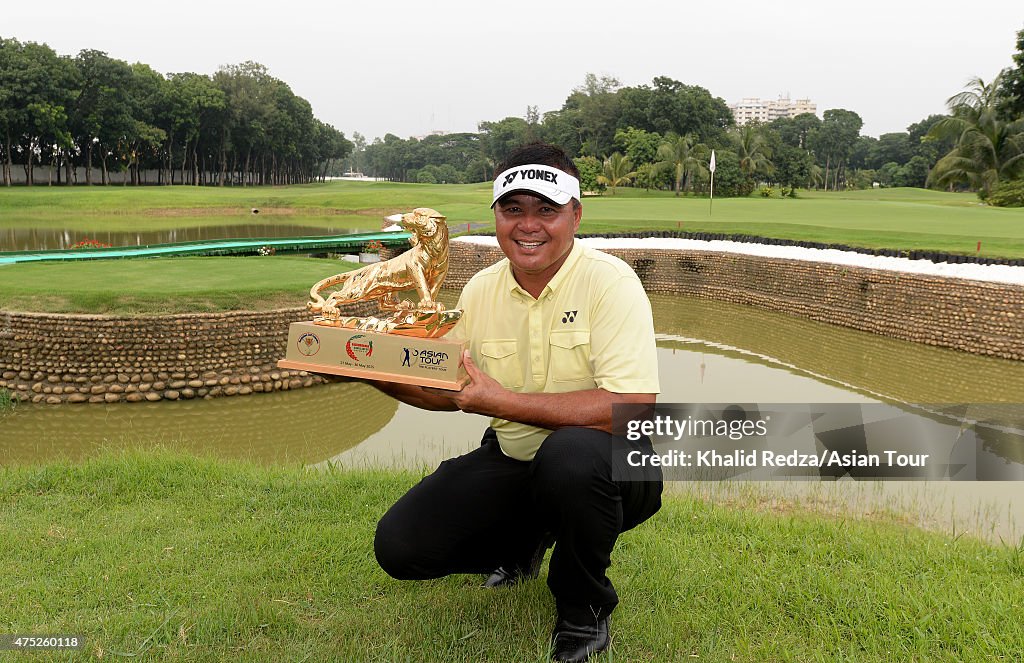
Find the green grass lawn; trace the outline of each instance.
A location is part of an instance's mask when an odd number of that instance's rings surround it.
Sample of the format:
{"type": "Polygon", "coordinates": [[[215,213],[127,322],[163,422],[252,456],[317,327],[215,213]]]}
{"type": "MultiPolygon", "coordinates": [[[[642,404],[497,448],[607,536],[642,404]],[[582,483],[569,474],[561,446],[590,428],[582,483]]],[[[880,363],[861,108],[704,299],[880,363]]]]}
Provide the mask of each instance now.
{"type": "MultiPolygon", "coordinates": [[[[798,199],[760,198],[716,199],[711,216],[707,198],[675,197],[671,193],[619,188],[616,194],[586,199],[582,232],[619,232],[639,230],[676,230],[735,233],[893,249],[927,249],[972,254],[981,240],[983,256],[1024,257],[1024,209],[990,208],[980,205],[974,195],[911,189],[886,189],[844,192],[801,192],[798,199]]],[[[362,182],[333,182],[322,184],[262,188],[128,187],[45,187],[0,189],[0,228],[74,228],[91,232],[103,230],[159,229],[178,226],[215,225],[253,220],[248,211],[254,206],[264,211],[259,220],[310,225],[377,223],[381,216],[419,206],[431,206],[448,215],[451,223],[486,222],[493,220],[488,207],[490,184],[436,185],[362,182]]]]}
{"type": "MultiPolygon", "coordinates": [[[[847,192],[802,192],[799,199],[717,199],[710,216],[707,198],[676,197],[669,193],[620,188],[616,194],[586,199],[582,233],[652,230],[735,233],[879,248],[927,249],[972,255],[981,240],[981,256],[1024,258],[1024,210],[981,207],[974,196],[906,188],[847,192]]],[[[253,223],[250,206],[263,209],[258,221],[319,227],[376,228],[384,215],[418,206],[431,206],[448,215],[450,224],[493,221],[488,205],[490,185],[425,185],[392,183],[332,182],[327,184],[260,188],[128,187],[0,188],[0,228],[71,228],[90,232],[144,230],[253,223]]],[[[76,312],[146,313],[269,308],[301,303],[309,286],[335,268],[318,261],[279,257],[93,262],[74,264],[29,264],[0,267],[0,308],[11,310],[48,310],[76,312]]]]}
{"type": "MultiPolygon", "coordinates": [[[[109,453],[80,464],[53,463],[0,469],[0,555],[5,573],[0,588],[0,633],[77,634],[86,640],[78,659],[134,657],[175,661],[543,661],[555,612],[543,579],[510,590],[481,590],[481,576],[459,576],[427,582],[398,582],[387,577],[373,561],[372,538],[376,520],[419,476],[366,469],[317,471],[194,458],[163,450],[120,455],[109,453]]],[[[599,661],[943,661],[1016,660],[1024,648],[1024,550],[925,532],[886,521],[856,520],[785,509],[761,510],[757,502],[726,508],[687,495],[673,495],[654,519],[620,538],[610,572],[622,604],[613,617],[613,647],[599,661]]]]}
{"type": "Polygon", "coordinates": [[[75,262],[17,264],[0,267],[0,309],[15,311],[81,312],[90,313],[145,314],[238,310],[264,310],[305,305],[310,287],[320,279],[355,268],[357,264],[336,260],[315,259],[291,256],[206,257],[108,260],[94,260],[75,262]]]}
{"type": "Polygon", "coordinates": [[[973,255],[980,240],[983,256],[1024,257],[1024,210],[981,207],[974,196],[913,189],[894,189],[835,193],[803,192],[798,199],[731,198],[715,200],[712,206],[706,198],[676,198],[660,193],[647,195],[642,191],[620,190],[614,198],[607,194],[599,199],[586,199],[582,232],[620,232],[636,229],[676,230],[743,234],[874,248],[934,250],[973,255]]]}

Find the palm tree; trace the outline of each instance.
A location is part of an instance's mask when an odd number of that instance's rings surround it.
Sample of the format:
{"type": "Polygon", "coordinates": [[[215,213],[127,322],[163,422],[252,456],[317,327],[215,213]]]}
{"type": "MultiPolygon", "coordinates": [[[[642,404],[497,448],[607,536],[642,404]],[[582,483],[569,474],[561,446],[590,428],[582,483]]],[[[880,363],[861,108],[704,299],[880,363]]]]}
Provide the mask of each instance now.
{"type": "Polygon", "coordinates": [[[809,170],[809,176],[810,180],[808,184],[812,184],[816,188],[822,186],[824,183],[824,170],[816,163],[811,162],[809,170]]]}
{"type": "Polygon", "coordinates": [[[757,126],[753,124],[746,124],[737,128],[737,132],[732,134],[733,141],[739,160],[740,169],[749,182],[758,174],[769,174],[774,171],[774,166],[770,160],[772,153],[771,149],[757,126]]]}
{"type": "Polygon", "coordinates": [[[947,102],[951,115],[935,123],[928,135],[937,139],[951,138],[956,141],[955,147],[938,161],[929,174],[927,183],[944,186],[963,181],[976,190],[984,200],[998,181],[1012,179],[1024,174],[1024,117],[1011,122],[1001,119],[997,110],[998,94],[1003,79],[1001,73],[987,86],[981,78],[975,78],[969,82],[968,89],[950,98],[947,102]]]}
{"type": "Polygon", "coordinates": [[[675,196],[679,196],[684,179],[689,181],[694,173],[704,176],[708,175],[708,170],[704,165],[703,160],[707,152],[707,147],[701,143],[695,144],[695,138],[692,133],[680,136],[670,131],[659,147],[657,153],[659,160],[658,167],[671,168],[674,176],[674,186],[675,196]]]}
{"type": "Polygon", "coordinates": [[[604,160],[603,167],[603,174],[597,177],[598,182],[611,188],[612,195],[615,195],[615,191],[616,187],[626,184],[636,176],[636,171],[632,170],[633,166],[629,158],[624,156],[620,152],[616,152],[604,160]]]}

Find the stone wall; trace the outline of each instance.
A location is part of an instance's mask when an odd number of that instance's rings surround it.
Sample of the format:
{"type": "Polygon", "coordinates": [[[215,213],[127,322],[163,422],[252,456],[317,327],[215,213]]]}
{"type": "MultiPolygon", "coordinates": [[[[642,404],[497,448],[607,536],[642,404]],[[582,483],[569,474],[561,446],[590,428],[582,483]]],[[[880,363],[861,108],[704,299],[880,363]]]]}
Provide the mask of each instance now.
{"type": "MultiPolygon", "coordinates": [[[[309,318],[304,307],[274,311],[135,317],[0,312],[0,387],[10,390],[17,399],[48,403],[85,402],[151,401],[239,395],[312,386],[323,380],[313,374],[276,369],[276,361],[284,356],[288,324],[309,318]]],[[[1024,287],[817,263],[698,251],[625,249],[608,251],[630,263],[649,291],[715,299],[781,312],[896,338],[1014,360],[1024,360],[1024,287]]],[[[447,288],[460,289],[473,273],[503,257],[499,249],[453,241],[447,288]]],[[[346,312],[359,316],[376,309],[371,303],[346,312]]]]}
{"type": "MultiPolygon", "coordinates": [[[[679,250],[615,249],[606,251],[624,259],[636,272],[649,292],[670,293],[749,305],[891,337],[973,353],[1017,360],[1024,360],[1024,286],[993,283],[803,261],[776,259],[729,253],[679,250]]],[[[453,241],[447,287],[461,288],[474,272],[504,257],[498,248],[453,241]]]]}
{"type": "MultiPolygon", "coordinates": [[[[284,356],[289,323],[310,319],[305,307],[272,311],[133,317],[0,312],[0,388],[7,388],[16,399],[55,404],[59,403],[178,400],[203,397],[208,398],[300,388],[323,382],[319,376],[297,371],[279,370],[275,362],[284,356]]],[[[346,314],[366,314],[370,307],[351,307],[346,314]]]]}

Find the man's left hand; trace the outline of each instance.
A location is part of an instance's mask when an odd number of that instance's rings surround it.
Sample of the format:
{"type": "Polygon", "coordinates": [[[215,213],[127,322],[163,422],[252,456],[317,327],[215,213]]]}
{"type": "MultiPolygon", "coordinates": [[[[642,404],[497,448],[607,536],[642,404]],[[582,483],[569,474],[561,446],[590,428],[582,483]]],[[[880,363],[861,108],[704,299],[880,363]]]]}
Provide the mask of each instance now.
{"type": "Polygon", "coordinates": [[[455,391],[423,387],[424,391],[448,398],[461,410],[465,412],[493,416],[497,416],[502,402],[507,399],[510,392],[476,366],[472,359],[468,350],[464,350],[462,360],[470,380],[461,391],[455,391]]]}

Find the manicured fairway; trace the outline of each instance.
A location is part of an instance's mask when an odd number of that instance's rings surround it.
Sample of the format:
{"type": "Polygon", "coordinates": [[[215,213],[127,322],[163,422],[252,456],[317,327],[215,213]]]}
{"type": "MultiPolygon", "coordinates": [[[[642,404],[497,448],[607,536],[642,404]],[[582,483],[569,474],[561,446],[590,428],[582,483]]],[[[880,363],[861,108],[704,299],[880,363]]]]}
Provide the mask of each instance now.
{"type": "MultiPolygon", "coordinates": [[[[895,189],[843,192],[801,192],[799,199],[715,199],[710,216],[707,198],[675,197],[670,193],[621,188],[615,194],[586,199],[582,232],[626,232],[640,230],[676,230],[735,233],[893,249],[929,249],[974,255],[980,240],[983,256],[1024,257],[1024,209],[1000,209],[981,206],[974,195],[911,189],[895,189]]],[[[148,187],[0,189],[0,228],[74,228],[91,232],[101,230],[156,229],[250,221],[250,208],[261,208],[260,220],[318,226],[377,227],[383,215],[427,205],[447,214],[451,223],[490,222],[489,185],[433,185],[354,182],[332,182],[324,184],[252,189],[238,188],[148,187]]]]}
{"type": "MultiPolygon", "coordinates": [[[[0,470],[0,559],[4,560],[4,579],[0,586],[0,632],[33,634],[76,634],[85,641],[75,660],[260,661],[544,661],[555,608],[543,578],[509,590],[480,589],[481,576],[460,576],[424,582],[400,582],[387,577],[375,562],[372,547],[374,527],[382,512],[420,477],[414,474],[374,470],[307,471],[294,466],[268,468],[153,451],[126,455],[105,454],[81,464],[54,463],[0,470]]],[[[1024,549],[920,531],[894,522],[810,513],[792,505],[756,500],[721,507],[686,494],[667,497],[661,513],[620,539],[609,573],[622,600],[612,620],[612,649],[596,661],[954,661],[1017,660],[1024,645],[1024,549]]]]}
{"type": "Polygon", "coordinates": [[[799,199],[736,198],[716,200],[710,205],[708,199],[649,197],[640,192],[632,192],[636,197],[619,196],[586,201],[583,232],[621,232],[644,226],[655,229],[732,233],[878,248],[939,250],[955,253],[974,254],[980,240],[983,256],[1024,257],[1024,210],[980,207],[973,196],[919,190],[899,189],[895,190],[839,193],[803,192],[799,199]]]}
{"type": "Polygon", "coordinates": [[[0,267],[0,310],[106,313],[167,313],[230,310],[263,310],[283,307],[304,306],[310,286],[322,278],[357,267],[357,264],[341,261],[284,256],[250,257],[224,257],[86,261],[70,263],[22,264],[0,267]]]}

